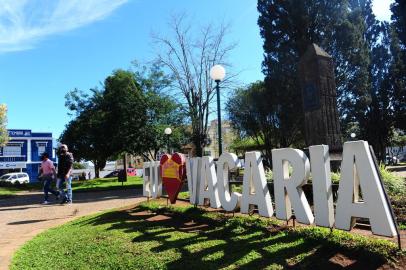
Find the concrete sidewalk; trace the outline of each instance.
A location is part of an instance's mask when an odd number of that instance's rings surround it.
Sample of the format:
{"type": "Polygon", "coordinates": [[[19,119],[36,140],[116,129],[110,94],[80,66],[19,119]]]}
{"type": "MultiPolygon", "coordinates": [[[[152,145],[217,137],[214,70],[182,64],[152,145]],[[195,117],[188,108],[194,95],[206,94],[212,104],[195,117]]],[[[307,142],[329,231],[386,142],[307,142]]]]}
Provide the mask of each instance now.
{"type": "MultiPolygon", "coordinates": [[[[0,199],[0,270],[7,269],[15,251],[27,241],[31,239],[39,233],[52,227],[63,224],[78,217],[95,213],[109,209],[118,208],[138,203],[146,198],[142,197],[142,190],[128,189],[130,190],[120,190],[73,193],[74,204],[70,205],[60,205],[53,201],[48,205],[41,205],[40,203],[43,199],[43,193],[39,192],[31,192],[21,193],[14,197],[4,199],[0,199]]],[[[54,198],[51,194],[50,198],[54,198]]]]}

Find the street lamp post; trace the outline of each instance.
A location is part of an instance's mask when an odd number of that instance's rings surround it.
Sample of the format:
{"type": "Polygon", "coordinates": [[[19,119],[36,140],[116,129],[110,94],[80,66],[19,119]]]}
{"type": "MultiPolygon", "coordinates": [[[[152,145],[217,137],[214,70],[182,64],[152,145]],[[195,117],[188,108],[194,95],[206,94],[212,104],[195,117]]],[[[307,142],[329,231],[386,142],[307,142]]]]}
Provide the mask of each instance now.
{"type": "Polygon", "coordinates": [[[356,134],[355,133],[351,133],[350,136],[352,140],[354,140],[356,136],[356,134]]]}
{"type": "Polygon", "coordinates": [[[167,136],[167,148],[168,154],[170,154],[169,143],[169,136],[171,135],[172,131],[172,130],[170,127],[166,127],[164,131],[167,136]]]}
{"type": "Polygon", "coordinates": [[[216,82],[217,102],[218,122],[218,139],[219,153],[219,157],[222,153],[222,138],[221,119],[221,112],[220,99],[220,95],[219,91],[220,89],[219,85],[220,83],[224,78],[226,73],[224,67],[220,65],[216,65],[211,68],[210,73],[210,77],[216,82]]]}

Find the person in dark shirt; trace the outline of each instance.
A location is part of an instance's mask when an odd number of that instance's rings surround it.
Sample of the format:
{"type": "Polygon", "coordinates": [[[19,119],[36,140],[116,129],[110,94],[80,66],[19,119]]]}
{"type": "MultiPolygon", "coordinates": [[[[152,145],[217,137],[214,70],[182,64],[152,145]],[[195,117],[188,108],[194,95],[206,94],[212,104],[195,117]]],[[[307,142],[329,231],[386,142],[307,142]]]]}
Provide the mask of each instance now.
{"type": "Polygon", "coordinates": [[[72,153],[68,152],[68,148],[66,144],[61,144],[58,150],[58,160],[57,181],[57,185],[60,195],[62,199],[61,204],[67,203],[70,204],[72,203],[72,189],[71,185],[72,179],[71,173],[74,159],[72,153]],[[66,186],[66,193],[64,190],[63,184],[67,185],[66,186]]]}

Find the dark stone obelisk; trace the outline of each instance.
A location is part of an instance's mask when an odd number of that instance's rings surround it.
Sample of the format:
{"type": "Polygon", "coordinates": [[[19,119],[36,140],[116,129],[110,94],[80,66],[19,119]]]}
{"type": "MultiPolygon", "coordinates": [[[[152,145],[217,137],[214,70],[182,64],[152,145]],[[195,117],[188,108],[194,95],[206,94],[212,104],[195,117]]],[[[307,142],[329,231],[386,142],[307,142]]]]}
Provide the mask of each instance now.
{"type": "Polygon", "coordinates": [[[318,46],[312,43],[301,58],[299,64],[299,73],[302,93],[303,107],[305,118],[305,138],[307,146],[323,144],[328,145],[333,152],[339,152],[342,148],[342,138],[337,107],[337,100],[333,61],[331,56],[318,46]]]}

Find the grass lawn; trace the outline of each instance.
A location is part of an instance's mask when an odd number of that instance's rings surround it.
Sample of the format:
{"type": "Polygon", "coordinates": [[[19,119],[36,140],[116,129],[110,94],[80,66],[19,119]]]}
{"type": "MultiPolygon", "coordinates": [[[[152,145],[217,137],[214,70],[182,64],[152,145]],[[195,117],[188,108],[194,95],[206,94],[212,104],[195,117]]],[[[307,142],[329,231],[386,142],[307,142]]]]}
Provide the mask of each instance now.
{"type": "Polygon", "coordinates": [[[0,186],[0,199],[5,198],[16,195],[16,194],[20,192],[25,191],[41,190],[42,188],[42,184],[37,183],[33,184],[13,185],[4,185],[4,183],[0,183],[5,186],[0,186]]]}
{"type": "Polygon", "coordinates": [[[111,178],[101,178],[89,180],[81,181],[76,181],[72,182],[72,188],[74,192],[92,191],[107,190],[117,189],[140,188],[141,190],[143,183],[143,178],[138,176],[127,176],[127,182],[118,182],[117,177],[111,178]]]}
{"type": "Polygon", "coordinates": [[[21,191],[21,190],[15,187],[0,187],[0,198],[12,196],[16,194],[16,193],[21,191]]]}
{"type": "MultiPolygon", "coordinates": [[[[327,229],[311,227],[292,229],[284,228],[279,221],[252,216],[237,216],[233,217],[216,212],[210,212],[188,205],[165,208],[166,200],[153,200],[130,209],[118,211],[113,211],[82,218],[42,233],[24,245],[14,256],[11,269],[158,269],[280,269],[284,268],[301,269],[340,269],[348,265],[351,269],[376,269],[395,258],[396,247],[394,243],[384,240],[369,239],[336,230],[332,233],[327,229]]],[[[404,257],[398,254],[396,258],[405,263],[404,257]]]]}
{"type": "MultiPolygon", "coordinates": [[[[81,181],[72,181],[72,188],[74,192],[79,192],[96,191],[117,189],[140,188],[141,190],[143,181],[142,177],[134,176],[129,176],[126,182],[122,183],[117,181],[117,177],[113,178],[101,178],[89,180],[81,181]]],[[[0,186],[0,199],[8,197],[15,195],[19,192],[26,191],[42,191],[42,183],[32,183],[34,184],[29,184],[9,186],[0,186]]],[[[55,183],[52,184],[55,185],[55,183]]]]}

